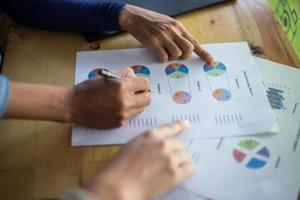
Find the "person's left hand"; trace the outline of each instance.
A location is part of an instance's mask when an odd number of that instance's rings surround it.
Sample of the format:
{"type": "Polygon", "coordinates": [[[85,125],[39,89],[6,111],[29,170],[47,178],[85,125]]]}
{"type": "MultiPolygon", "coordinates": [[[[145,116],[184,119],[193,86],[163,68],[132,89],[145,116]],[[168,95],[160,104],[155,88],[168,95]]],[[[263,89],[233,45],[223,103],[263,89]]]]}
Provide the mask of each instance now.
{"type": "Polygon", "coordinates": [[[161,62],[165,62],[169,60],[174,60],[179,58],[184,59],[189,58],[194,50],[197,55],[203,60],[209,64],[213,62],[212,56],[203,49],[197,43],[180,22],[168,16],[161,14],[148,10],[134,6],[130,5],[126,5],[121,13],[119,18],[121,29],[127,31],[132,34],[135,38],[148,47],[149,47],[156,53],[158,57],[161,62]]]}

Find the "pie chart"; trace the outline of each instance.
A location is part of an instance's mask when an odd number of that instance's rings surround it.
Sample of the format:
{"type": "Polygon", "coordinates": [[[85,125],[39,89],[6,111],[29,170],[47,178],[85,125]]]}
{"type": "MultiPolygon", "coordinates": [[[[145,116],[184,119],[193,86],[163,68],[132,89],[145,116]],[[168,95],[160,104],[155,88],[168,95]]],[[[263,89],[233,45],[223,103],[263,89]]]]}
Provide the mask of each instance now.
{"type": "Polygon", "coordinates": [[[179,91],[175,93],[174,93],[172,97],[174,102],[178,103],[179,104],[186,104],[190,102],[191,100],[191,95],[187,92],[183,91],[179,91]]]}
{"type": "Polygon", "coordinates": [[[223,75],[226,71],[226,67],[223,63],[216,61],[211,65],[205,64],[203,67],[204,72],[211,76],[219,76],[223,75]]]}
{"type": "Polygon", "coordinates": [[[96,68],[98,69],[95,69],[90,72],[89,71],[88,77],[89,79],[94,78],[98,76],[99,76],[99,74],[100,68],[96,68]]]}
{"type": "Polygon", "coordinates": [[[219,89],[216,89],[213,93],[214,98],[218,100],[219,101],[223,101],[223,102],[227,101],[231,99],[231,94],[229,90],[225,89],[221,89],[223,88],[219,89]]]}
{"type": "Polygon", "coordinates": [[[185,65],[178,63],[174,63],[169,65],[165,68],[165,72],[167,75],[168,76],[172,78],[179,79],[184,77],[189,73],[189,69],[185,65]]]}
{"type": "Polygon", "coordinates": [[[135,66],[131,66],[131,67],[137,76],[141,76],[144,77],[149,78],[150,74],[150,70],[146,67],[142,65],[133,65],[135,66]]]}
{"type": "Polygon", "coordinates": [[[237,162],[242,165],[243,165],[247,168],[252,169],[258,169],[263,167],[267,164],[268,160],[270,157],[270,153],[267,147],[266,147],[262,145],[258,142],[254,140],[243,140],[242,141],[238,143],[237,147],[233,149],[233,156],[236,161],[237,162]]]}

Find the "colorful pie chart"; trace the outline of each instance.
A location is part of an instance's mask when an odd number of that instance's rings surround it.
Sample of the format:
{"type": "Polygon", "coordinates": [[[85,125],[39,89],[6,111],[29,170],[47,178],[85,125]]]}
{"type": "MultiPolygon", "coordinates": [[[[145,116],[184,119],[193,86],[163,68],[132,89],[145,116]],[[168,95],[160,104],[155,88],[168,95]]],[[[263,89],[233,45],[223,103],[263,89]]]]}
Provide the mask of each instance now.
{"type": "Polygon", "coordinates": [[[238,143],[237,147],[233,149],[233,156],[234,158],[238,163],[243,165],[248,168],[253,169],[258,169],[264,167],[267,163],[270,157],[270,153],[268,148],[267,147],[262,145],[258,142],[254,140],[243,140],[242,141],[238,143]]]}
{"type": "Polygon", "coordinates": [[[169,65],[165,68],[165,72],[169,77],[177,79],[185,77],[189,72],[189,71],[188,67],[182,64],[178,63],[174,63],[169,65]]]}
{"type": "Polygon", "coordinates": [[[178,103],[179,104],[186,104],[190,102],[191,100],[191,95],[187,92],[183,91],[179,91],[175,93],[174,93],[172,97],[174,102],[178,103]]]}
{"type": "Polygon", "coordinates": [[[218,100],[219,101],[227,101],[231,99],[231,94],[229,90],[225,89],[216,89],[213,93],[214,98],[218,100]]]}
{"type": "Polygon", "coordinates": [[[89,71],[88,77],[89,79],[94,78],[98,76],[99,76],[99,72],[100,68],[96,68],[98,69],[95,69],[90,72],[89,71]]]}
{"type": "Polygon", "coordinates": [[[150,74],[150,70],[146,67],[142,65],[133,65],[135,66],[131,66],[131,67],[137,76],[141,76],[144,77],[149,78],[150,74]]]}
{"type": "Polygon", "coordinates": [[[218,76],[223,75],[226,71],[226,67],[223,63],[216,61],[211,65],[205,64],[203,67],[204,72],[211,76],[218,76]]]}

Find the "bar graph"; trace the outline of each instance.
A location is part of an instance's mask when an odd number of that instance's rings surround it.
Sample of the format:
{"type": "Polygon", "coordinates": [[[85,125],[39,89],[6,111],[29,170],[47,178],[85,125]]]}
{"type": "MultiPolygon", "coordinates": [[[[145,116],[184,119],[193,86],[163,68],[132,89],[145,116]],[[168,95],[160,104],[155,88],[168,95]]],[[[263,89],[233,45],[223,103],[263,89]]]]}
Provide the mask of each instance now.
{"type": "Polygon", "coordinates": [[[267,96],[269,100],[270,104],[273,109],[282,110],[282,109],[286,109],[284,105],[284,101],[285,99],[283,95],[284,95],[284,91],[279,89],[271,88],[273,87],[268,87],[267,91],[265,92],[267,92],[267,96]]]}

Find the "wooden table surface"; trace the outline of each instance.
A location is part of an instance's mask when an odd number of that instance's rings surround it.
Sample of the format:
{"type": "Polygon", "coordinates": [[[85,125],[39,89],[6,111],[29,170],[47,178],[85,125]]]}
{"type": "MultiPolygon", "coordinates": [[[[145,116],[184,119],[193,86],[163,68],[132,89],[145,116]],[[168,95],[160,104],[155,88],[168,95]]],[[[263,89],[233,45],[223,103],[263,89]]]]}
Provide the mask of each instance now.
{"type": "MultiPolygon", "coordinates": [[[[119,150],[119,146],[72,148],[70,144],[71,138],[71,125],[49,122],[22,120],[1,120],[0,125],[0,199],[10,200],[23,199],[42,199],[56,197],[71,187],[84,184],[104,166],[115,154],[119,150]]],[[[44,31],[18,26],[14,26],[10,31],[3,72],[12,80],[17,81],[58,85],[71,85],[74,81],[75,52],[85,50],[133,48],[143,46],[128,34],[123,34],[92,43],[87,43],[83,37],[78,34],[44,31]]],[[[200,10],[177,17],[200,43],[213,43],[247,41],[257,49],[260,57],[265,58],[288,65],[300,67],[300,62],[287,40],[285,35],[275,20],[265,0],[239,0],[234,3],[228,3],[200,10]]]]}

